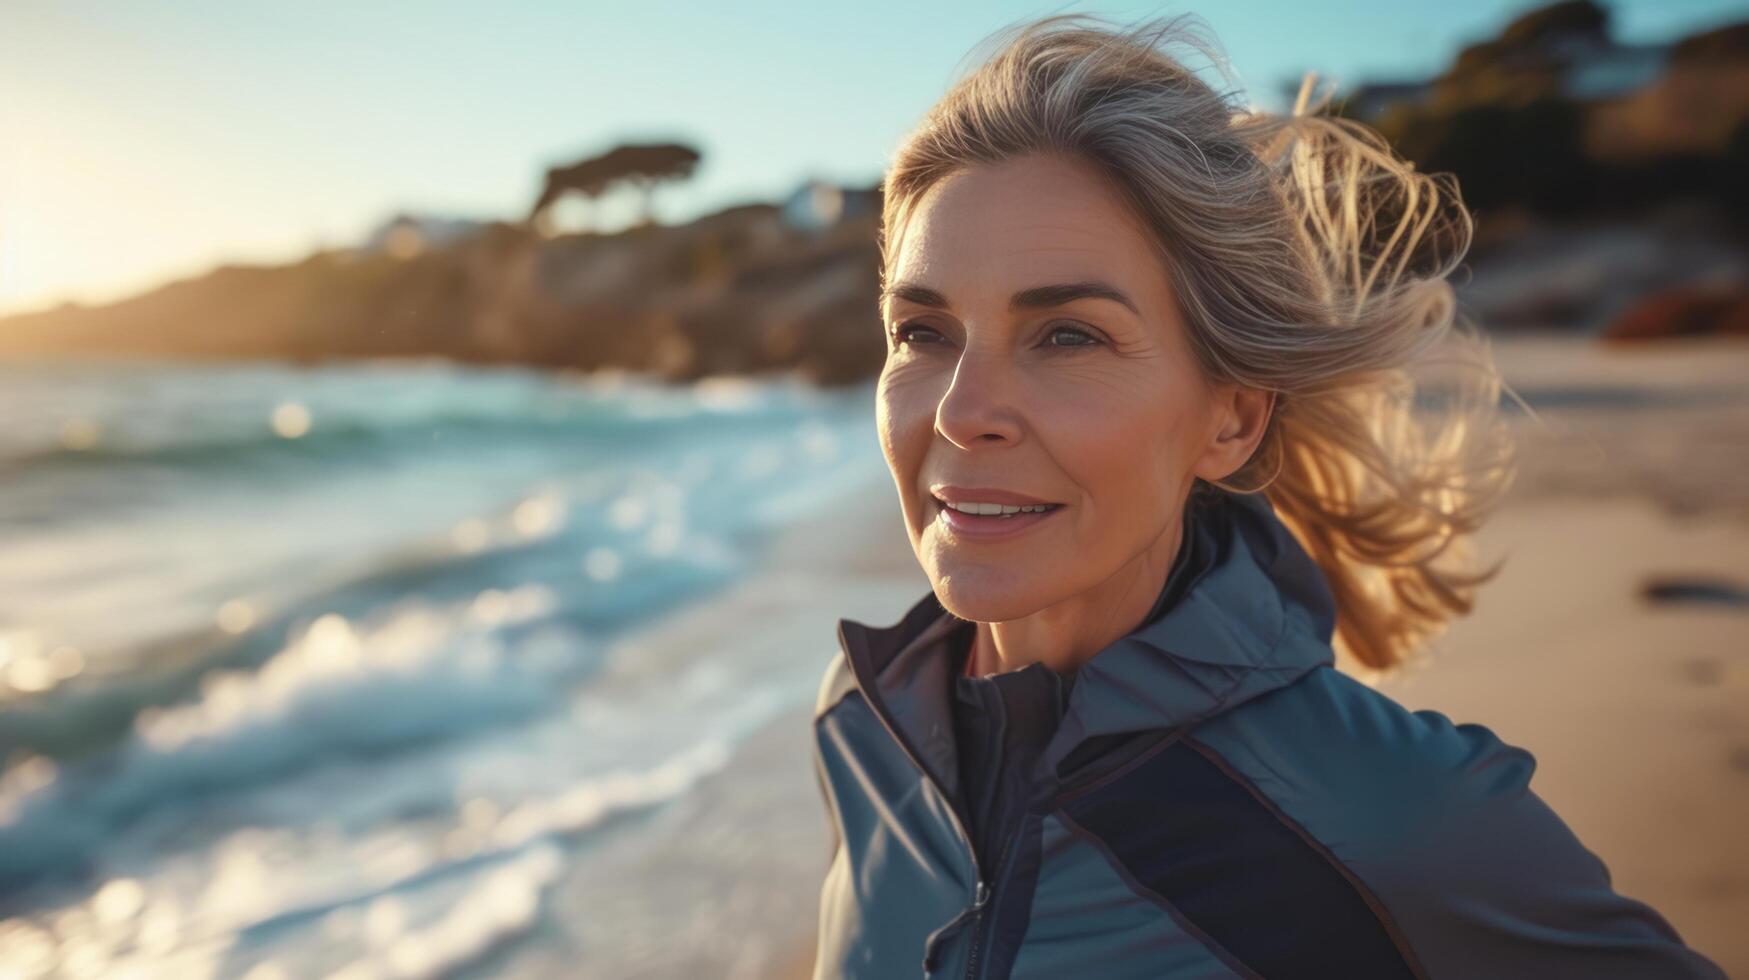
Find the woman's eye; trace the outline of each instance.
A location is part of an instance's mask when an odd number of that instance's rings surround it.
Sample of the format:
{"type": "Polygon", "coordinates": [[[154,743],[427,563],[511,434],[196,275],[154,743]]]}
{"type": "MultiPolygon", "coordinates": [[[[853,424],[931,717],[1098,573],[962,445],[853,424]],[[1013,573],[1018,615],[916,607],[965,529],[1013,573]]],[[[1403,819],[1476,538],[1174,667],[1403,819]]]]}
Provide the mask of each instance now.
{"type": "Polygon", "coordinates": [[[1048,341],[1054,341],[1057,336],[1065,334],[1082,338],[1080,342],[1060,343],[1048,342],[1049,346],[1061,348],[1074,348],[1095,346],[1100,342],[1099,338],[1086,330],[1075,326],[1061,325],[1052,328],[1047,335],[1048,341]]]}
{"type": "MultiPolygon", "coordinates": [[[[914,332],[922,331],[928,334],[936,334],[931,328],[920,324],[912,323],[906,323],[895,328],[890,332],[896,346],[904,345],[910,341],[914,332]]],[[[926,336],[924,340],[925,345],[931,342],[926,336]]]]}

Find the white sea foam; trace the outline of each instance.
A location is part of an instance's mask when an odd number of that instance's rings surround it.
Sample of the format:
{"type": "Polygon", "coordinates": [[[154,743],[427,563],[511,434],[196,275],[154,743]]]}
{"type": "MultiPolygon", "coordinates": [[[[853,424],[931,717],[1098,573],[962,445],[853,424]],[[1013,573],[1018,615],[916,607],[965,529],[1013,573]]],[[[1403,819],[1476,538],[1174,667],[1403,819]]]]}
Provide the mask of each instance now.
{"type": "MultiPolygon", "coordinates": [[[[267,856],[297,847],[294,832],[245,828],[214,847],[198,894],[189,895],[174,876],[162,882],[113,877],[81,901],[48,916],[60,944],[44,946],[41,925],[21,920],[0,925],[0,976],[51,977],[73,966],[68,956],[107,975],[180,979],[197,959],[210,965],[245,934],[319,929],[322,941],[299,944],[291,958],[256,962],[248,976],[440,977],[527,932],[538,920],[545,890],[564,871],[564,844],[614,816],[667,803],[726,765],[731,753],[726,739],[706,738],[647,770],[621,770],[583,781],[547,798],[526,799],[506,808],[475,799],[454,813],[450,829],[422,845],[403,839],[397,860],[385,861],[383,840],[375,835],[350,841],[337,852],[295,860],[350,869],[347,875],[327,876],[306,867],[301,876],[289,877],[267,856]]],[[[332,845],[313,839],[301,845],[322,850],[332,845]]]]}
{"type": "Polygon", "coordinates": [[[442,976],[530,930],[539,918],[543,892],[559,875],[564,865],[558,848],[544,844],[490,872],[452,904],[448,911],[429,926],[400,932],[382,947],[330,974],[328,980],[416,980],[442,976]]]}
{"type": "Polygon", "coordinates": [[[207,678],[197,701],[165,709],[146,709],[136,720],[135,732],[104,768],[101,779],[80,780],[40,759],[21,759],[0,776],[0,876],[35,870],[83,852],[118,821],[185,794],[256,782],[351,753],[377,752],[527,716],[555,702],[555,681],[586,667],[591,652],[577,636],[556,626],[508,646],[500,630],[549,615],[555,599],[543,586],[527,586],[509,591],[487,590],[469,602],[447,607],[405,602],[372,624],[355,624],[334,613],[317,618],[256,672],[224,671],[207,678]]]}

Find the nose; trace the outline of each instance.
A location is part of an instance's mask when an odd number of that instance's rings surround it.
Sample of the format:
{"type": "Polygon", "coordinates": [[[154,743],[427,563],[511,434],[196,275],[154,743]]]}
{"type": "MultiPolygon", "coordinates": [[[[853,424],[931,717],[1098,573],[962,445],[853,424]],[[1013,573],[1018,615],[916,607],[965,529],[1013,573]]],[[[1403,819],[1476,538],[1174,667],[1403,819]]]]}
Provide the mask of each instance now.
{"type": "Polygon", "coordinates": [[[1023,429],[1019,407],[1020,377],[1003,351],[968,346],[958,361],[953,375],[937,406],[935,429],[948,441],[963,449],[981,446],[1012,444],[1019,440],[1023,429]]]}

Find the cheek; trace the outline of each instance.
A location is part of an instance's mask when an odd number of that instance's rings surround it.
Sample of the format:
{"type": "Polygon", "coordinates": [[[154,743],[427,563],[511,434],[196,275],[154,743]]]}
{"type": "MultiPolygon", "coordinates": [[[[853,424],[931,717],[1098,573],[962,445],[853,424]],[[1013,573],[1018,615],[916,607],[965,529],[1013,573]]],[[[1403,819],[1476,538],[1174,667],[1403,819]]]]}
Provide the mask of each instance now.
{"type": "Polygon", "coordinates": [[[878,382],[876,396],[876,414],[877,428],[883,452],[896,477],[908,478],[916,475],[923,462],[933,430],[934,412],[937,401],[913,378],[908,379],[896,373],[884,373],[878,382]]]}
{"type": "Polygon", "coordinates": [[[1088,505],[1087,516],[1103,524],[1113,521],[1147,520],[1151,508],[1166,508],[1187,465],[1184,457],[1191,425],[1188,400],[1173,398],[1167,387],[1138,378],[1128,383],[1080,387],[1071,397],[1060,397],[1033,414],[1050,432],[1041,434],[1054,449],[1053,453],[1067,474],[1082,489],[1088,505]]]}

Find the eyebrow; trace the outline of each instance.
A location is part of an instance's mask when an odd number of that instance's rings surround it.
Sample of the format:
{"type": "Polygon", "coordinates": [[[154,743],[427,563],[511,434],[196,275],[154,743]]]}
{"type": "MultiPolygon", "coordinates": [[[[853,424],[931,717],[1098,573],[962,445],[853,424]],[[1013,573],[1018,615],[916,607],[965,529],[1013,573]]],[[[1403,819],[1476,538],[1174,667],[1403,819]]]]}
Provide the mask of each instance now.
{"type": "MultiPolygon", "coordinates": [[[[1137,315],[1141,315],[1138,305],[1126,294],[1110,284],[1097,280],[1087,280],[1074,282],[1036,286],[1015,293],[1010,300],[1010,310],[1049,308],[1066,304],[1081,299],[1105,299],[1119,303],[1137,315]]],[[[947,298],[938,291],[916,283],[900,282],[883,289],[881,299],[883,306],[895,298],[918,305],[945,310],[951,308],[947,298]]]]}

